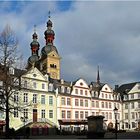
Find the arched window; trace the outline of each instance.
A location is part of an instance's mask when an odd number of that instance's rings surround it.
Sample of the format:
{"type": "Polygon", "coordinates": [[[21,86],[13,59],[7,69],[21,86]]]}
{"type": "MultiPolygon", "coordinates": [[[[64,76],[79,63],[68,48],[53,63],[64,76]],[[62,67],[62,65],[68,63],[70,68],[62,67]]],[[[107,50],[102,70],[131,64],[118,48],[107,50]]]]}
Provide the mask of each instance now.
{"type": "Polygon", "coordinates": [[[103,109],[104,107],[104,102],[101,103],[102,107],[103,109]]]}

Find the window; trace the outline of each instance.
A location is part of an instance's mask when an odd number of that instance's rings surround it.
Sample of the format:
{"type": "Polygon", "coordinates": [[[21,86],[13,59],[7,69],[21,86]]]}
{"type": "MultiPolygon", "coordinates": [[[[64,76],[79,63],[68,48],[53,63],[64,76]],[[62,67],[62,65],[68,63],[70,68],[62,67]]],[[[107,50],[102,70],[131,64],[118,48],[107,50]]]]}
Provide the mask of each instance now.
{"type": "Polygon", "coordinates": [[[134,109],[134,103],[131,103],[131,108],[134,109]]]}
{"type": "Polygon", "coordinates": [[[106,100],[108,98],[106,93],[105,96],[106,100]]]}
{"type": "Polygon", "coordinates": [[[134,94],[131,94],[131,99],[134,99],[134,94]]]}
{"type": "Polygon", "coordinates": [[[51,91],[53,91],[53,84],[50,83],[49,86],[48,90],[51,91]]]}
{"type": "Polygon", "coordinates": [[[75,89],[75,94],[78,94],[78,89],[75,89]]]}
{"type": "Polygon", "coordinates": [[[79,117],[79,112],[77,111],[75,111],[75,119],[78,119],[79,117]]]}
{"type": "Polygon", "coordinates": [[[71,105],[71,101],[70,98],[67,98],[67,105],[71,105]]]}
{"type": "Polygon", "coordinates": [[[18,102],[18,92],[15,92],[14,95],[14,102],[18,102]]]}
{"type": "Polygon", "coordinates": [[[117,104],[117,108],[120,109],[120,106],[118,102],[117,104]]]}
{"type": "Polygon", "coordinates": [[[88,112],[86,110],[85,112],[85,118],[89,117],[88,116],[88,112]]]}
{"type": "Polygon", "coordinates": [[[64,93],[64,86],[61,86],[61,92],[64,93]]]}
{"type": "Polygon", "coordinates": [[[63,96],[61,99],[61,104],[64,105],[65,105],[65,98],[63,96]]]}
{"type": "Polygon", "coordinates": [[[83,95],[83,90],[80,90],[80,95],[83,95]]]}
{"type": "Polygon", "coordinates": [[[140,99],[140,92],[138,95],[138,99],[140,99]]]}
{"type": "Polygon", "coordinates": [[[53,118],[53,110],[49,110],[49,118],[53,118]]]}
{"type": "Polygon", "coordinates": [[[103,117],[105,115],[103,111],[102,114],[103,117]]]}
{"type": "Polygon", "coordinates": [[[99,114],[99,112],[96,112],[96,116],[100,115],[99,114]]]}
{"type": "Polygon", "coordinates": [[[0,81],[0,86],[3,86],[3,81],[0,81]]]}
{"type": "Polygon", "coordinates": [[[70,87],[67,87],[67,93],[70,93],[70,87]]]}
{"type": "Polygon", "coordinates": [[[128,95],[124,95],[124,100],[128,100],[128,95]]]}
{"type": "Polygon", "coordinates": [[[23,112],[24,118],[28,118],[28,109],[24,109],[23,112]]]}
{"type": "Polygon", "coordinates": [[[19,79],[14,79],[14,85],[17,86],[19,85],[19,79]]]}
{"type": "Polygon", "coordinates": [[[105,107],[108,108],[108,102],[105,102],[105,107]]]}
{"type": "Polygon", "coordinates": [[[132,122],[132,128],[135,128],[136,126],[135,122],[132,122]]]}
{"type": "Polygon", "coordinates": [[[23,102],[26,103],[28,102],[28,93],[24,93],[23,102]]]}
{"type": "Polygon", "coordinates": [[[128,128],[128,123],[126,121],[125,126],[125,128],[128,128]]]}
{"type": "Polygon", "coordinates": [[[95,107],[95,103],[96,102],[92,101],[92,107],[95,107]]]}
{"type": "Polygon", "coordinates": [[[33,82],[33,88],[35,88],[36,90],[37,86],[36,82],[33,82]]]}
{"type": "Polygon", "coordinates": [[[27,88],[27,81],[24,81],[24,88],[27,88]]]}
{"type": "Polygon", "coordinates": [[[49,105],[53,105],[53,96],[49,96],[49,105]]]}
{"type": "Polygon", "coordinates": [[[83,99],[80,99],[80,106],[83,106],[83,99]]]}
{"type": "Polygon", "coordinates": [[[16,107],[14,110],[14,117],[18,117],[18,109],[16,107]]]}
{"type": "Polygon", "coordinates": [[[85,107],[88,107],[88,100],[85,100],[85,107]]]}
{"type": "Polygon", "coordinates": [[[118,116],[118,120],[120,120],[120,114],[119,112],[117,118],[118,116]]]}
{"type": "Polygon", "coordinates": [[[67,118],[70,119],[71,117],[71,111],[67,111],[67,118]]]}
{"type": "Polygon", "coordinates": [[[140,108],[140,102],[138,102],[138,108],[140,108]]]}
{"type": "Polygon", "coordinates": [[[92,112],[92,115],[95,116],[95,112],[92,112]]]}
{"type": "Polygon", "coordinates": [[[109,119],[112,119],[112,113],[110,111],[109,115],[109,119]]]}
{"type": "Polygon", "coordinates": [[[41,104],[45,104],[45,95],[41,95],[41,104]]]}
{"type": "Polygon", "coordinates": [[[62,119],[66,118],[65,117],[65,110],[62,110],[62,119]]]}
{"type": "Polygon", "coordinates": [[[12,67],[9,68],[9,73],[13,75],[14,75],[14,68],[12,67]]]}
{"type": "Polygon", "coordinates": [[[37,103],[37,94],[33,94],[33,103],[37,103]]]}
{"type": "Polygon", "coordinates": [[[134,119],[135,119],[135,113],[133,112],[131,112],[131,118],[134,119]]]}
{"type": "Polygon", "coordinates": [[[75,106],[79,106],[79,100],[77,99],[75,99],[75,106]]]}
{"type": "Polygon", "coordinates": [[[108,112],[106,112],[106,115],[105,113],[106,116],[105,117],[108,121],[108,112]]]}
{"type": "Polygon", "coordinates": [[[45,109],[41,110],[41,118],[45,118],[45,110],[43,110],[45,109]]]}
{"type": "Polygon", "coordinates": [[[140,118],[140,112],[138,112],[138,118],[140,118]]]}
{"type": "Polygon", "coordinates": [[[99,103],[100,102],[96,101],[96,107],[99,108],[99,103]]]}
{"type": "Polygon", "coordinates": [[[114,109],[116,107],[116,103],[114,103],[114,109]]]}
{"type": "Polygon", "coordinates": [[[111,99],[111,95],[109,93],[109,99],[111,99]]]}
{"type": "Polygon", "coordinates": [[[85,90],[85,96],[87,96],[87,90],[85,90]]]}
{"type": "Polygon", "coordinates": [[[101,105],[103,109],[104,107],[104,102],[101,102],[101,105]]]}
{"type": "Polygon", "coordinates": [[[128,113],[125,113],[125,119],[128,119],[128,113]]]}
{"type": "Polygon", "coordinates": [[[125,109],[128,109],[128,103],[125,103],[125,109]]]}
{"type": "Polygon", "coordinates": [[[42,89],[45,89],[45,85],[46,84],[42,83],[42,89]]]}
{"type": "Polygon", "coordinates": [[[80,119],[83,119],[84,117],[83,111],[80,111],[80,119]]]}
{"type": "Polygon", "coordinates": [[[109,102],[109,108],[112,108],[111,102],[109,102]]]}
{"type": "Polygon", "coordinates": [[[104,93],[102,93],[102,98],[104,98],[104,93]]]}

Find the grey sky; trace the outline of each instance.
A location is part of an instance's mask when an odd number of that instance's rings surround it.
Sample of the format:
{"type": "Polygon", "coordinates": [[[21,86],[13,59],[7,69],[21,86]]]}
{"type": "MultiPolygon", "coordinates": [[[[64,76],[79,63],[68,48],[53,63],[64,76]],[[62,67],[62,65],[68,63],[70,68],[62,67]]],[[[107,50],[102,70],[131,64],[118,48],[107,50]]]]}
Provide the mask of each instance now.
{"type": "MultiPolygon", "coordinates": [[[[140,80],[139,75],[140,67],[139,62],[140,54],[139,56],[140,48],[140,1],[133,2],[129,1],[117,2],[111,1],[107,2],[105,1],[101,2],[93,1],[80,1],[74,2],[74,1],[70,4],[68,9],[64,11],[60,10],[56,2],[33,2],[30,4],[23,3],[18,5],[20,10],[17,11],[9,10],[11,12],[7,12],[1,8],[0,13],[1,19],[5,19],[0,22],[1,30],[6,23],[10,23],[15,32],[19,38],[20,46],[24,55],[25,61],[31,55],[30,48],[31,36],[33,32],[33,27],[35,23],[37,26],[37,32],[39,36],[40,50],[45,45],[44,32],[46,28],[47,14],[50,9],[52,13],[51,19],[53,23],[53,28],[56,34],[55,39],[55,44],[62,58],[61,65],[61,77],[68,81],[72,80],[72,81],[82,77],[88,82],[92,81],[96,81],[97,69],[97,65],[101,66],[100,67],[100,72],[101,82],[104,82],[114,86],[114,84],[120,84],[132,82],[140,80]]],[[[3,8],[6,6],[2,6],[3,8]]]]}

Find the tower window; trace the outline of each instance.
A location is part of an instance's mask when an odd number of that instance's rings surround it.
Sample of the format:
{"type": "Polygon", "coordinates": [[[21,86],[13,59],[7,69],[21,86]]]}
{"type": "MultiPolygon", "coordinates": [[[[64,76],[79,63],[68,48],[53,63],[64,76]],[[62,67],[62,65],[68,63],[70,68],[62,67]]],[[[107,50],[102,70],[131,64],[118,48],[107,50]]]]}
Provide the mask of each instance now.
{"type": "Polygon", "coordinates": [[[58,67],[54,64],[50,64],[51,69],[52,68],[55,68],[58,67]]]}

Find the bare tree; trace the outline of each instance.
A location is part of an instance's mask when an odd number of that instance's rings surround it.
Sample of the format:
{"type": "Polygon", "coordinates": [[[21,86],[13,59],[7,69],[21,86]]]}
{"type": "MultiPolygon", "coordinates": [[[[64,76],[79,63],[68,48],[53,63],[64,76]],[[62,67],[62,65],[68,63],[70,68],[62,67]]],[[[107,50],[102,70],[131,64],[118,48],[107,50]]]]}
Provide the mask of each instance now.
{"type": "Polygon", "coordinates": [[[0,79],[3,83],[2,82],[2,86],[0,86],[0,93],[2,98],[3,96],[3,102],[2,100],[3,105],[1,105],[0,110],[4,111],[6,116],[5,121],[6,119],[6,138],[8,138],[9,134],[9,114],[12,113],[13,109],[18,108],[19,106],[18,102],[13,104],[14,100],[13,94],[18,90],[19,90],[21,85],[20,84],[20,77],[23,71],[22,70],[17,73],[16,72],[16,76],[13,72],[12,74],[12,67],[15,67],[17,62],[19,61],[21,56],[19,56],[18,49],[18,41],[14,33],[11,29],[9,25],[7,25],[4,29],[2,33],[0,35],[0,79]]]}

